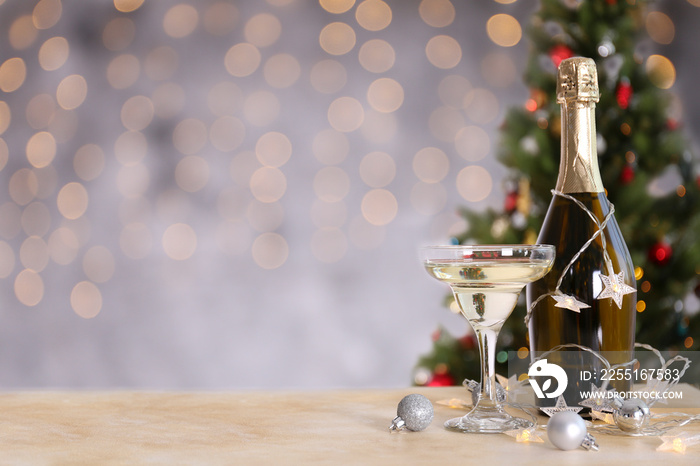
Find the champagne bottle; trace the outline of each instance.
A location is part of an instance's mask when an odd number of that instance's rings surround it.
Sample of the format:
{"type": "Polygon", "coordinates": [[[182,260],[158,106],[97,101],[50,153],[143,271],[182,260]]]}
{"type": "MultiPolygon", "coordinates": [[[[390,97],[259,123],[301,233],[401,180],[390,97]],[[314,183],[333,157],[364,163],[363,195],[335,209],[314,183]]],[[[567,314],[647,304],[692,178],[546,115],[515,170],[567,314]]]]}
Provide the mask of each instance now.
{"type": "MultiPolygon", "coordinates": [[[[567,388],[563,395],[568,406],[576,406],[586,398],[581,392],[590,391],[592,382],[598,388],[609,378],[607,389],[629,390],[631,380],[626,380],[624,368],[613,376],[594,354],[579,347],[587,348],[604,357],[612,365],[630,361],[634,355],[636,284],[632,261],[602,184],[596,150],[595,105],[599,98],[596,66],[592,59],[576,57],[562,61],[559,67],[557,81],[557,101],[561,106],[561,159],[556,187],[538,238],[538,243],[556,245],[556,260],[548,276],[527,286],[528,322],[531,357],[533,361],[556,346],[570,344],[576,345],[547,355],[547,361],[561,366],[567,374],[567,388]]],[[[540,406],[553,406],[557,400],[544,397],[536,400],[540,406]]]]}

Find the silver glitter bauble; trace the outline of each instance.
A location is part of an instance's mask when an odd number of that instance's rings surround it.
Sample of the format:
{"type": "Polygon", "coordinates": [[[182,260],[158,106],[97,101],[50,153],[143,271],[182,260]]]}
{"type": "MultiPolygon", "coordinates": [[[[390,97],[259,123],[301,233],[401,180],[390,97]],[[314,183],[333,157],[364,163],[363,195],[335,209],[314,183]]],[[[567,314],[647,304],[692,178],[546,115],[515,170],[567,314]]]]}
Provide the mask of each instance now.
{"type": "Polygon", "coordinates": [[[589,449],[598,450],[598,446],[592,436],[588,434],[585,422],[578,414],[570,411],[561,411],[552,415],[547,424],[547,434],[550,441],[553,445],[562,450],[572,450],[581,447],[587,450],[589,449]]]}
{"type": "Polygon", "coordinates": [[[425,396],[418,394],[412,394],[404,397],[399,403],[397,409],[397,416],[393,421],[390,430],[400,430],[404,428],[413,431],[421,431],[428,427],[433,418],[434,412],[432,404],[425,396]]]}
{"type": "Polygon", "coordinates": [[[614,410],[613,415],[614,422],[622,431],[630,433],[639,433],[648,423],[650,419],[650,411],[646,403],[639,399],[631,398],[623,401],[620,407],[614,410]]]}

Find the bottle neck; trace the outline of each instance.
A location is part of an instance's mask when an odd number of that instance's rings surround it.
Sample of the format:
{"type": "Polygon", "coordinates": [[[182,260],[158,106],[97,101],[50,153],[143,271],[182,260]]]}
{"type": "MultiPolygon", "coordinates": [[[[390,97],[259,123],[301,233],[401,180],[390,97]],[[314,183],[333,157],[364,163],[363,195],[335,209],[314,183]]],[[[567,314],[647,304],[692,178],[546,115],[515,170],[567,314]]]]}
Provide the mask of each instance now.
{"type": "Polygon", "coordinates": [[[556,189],[563,193],[599,193],[604,191],[597,160],[595,116],[595,102],[567,101],[561,104],[561,159],[556,189]]]}

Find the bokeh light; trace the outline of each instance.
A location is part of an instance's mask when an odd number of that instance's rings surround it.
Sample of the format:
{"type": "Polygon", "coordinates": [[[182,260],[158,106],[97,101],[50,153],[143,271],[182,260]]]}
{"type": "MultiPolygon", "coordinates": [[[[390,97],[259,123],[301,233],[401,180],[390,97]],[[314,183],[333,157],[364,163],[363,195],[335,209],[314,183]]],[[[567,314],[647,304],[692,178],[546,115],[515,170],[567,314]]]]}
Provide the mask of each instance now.
{"type": "Polygon", "coordinates": [[[31,15],[23,15],[15,19],[10,26],[8,32],[8,38],[11,46],[16,50],[23,50],[28,48],[34,43],[38,36],[38,31],[34,25],[33,20],[31,15]]]}
{"type": "Polygon", "coordinates": [[[34,25],[37,29],[48,29],[54,26],[60,20],[62,13],[62,5],[61,0],[40,0],[34,7],[32,14],[34,25]]]}
{"type": "Polygon", "coordinates": [[[210,170],[208,162],[202,157],[195,155],[188,155],[178,162],[175,169],[175,180],[178,186],[184,191],[192,193],[199,191],[205,187],[209,180],[210,174],[210,170]]]}
{"type": "Polygon", "coordinates": [[[7,59],[0,66],[0,90],[7,93],[13,92],[20,88],[24,82],[26,77],[26,65],[23,59],[16,57],[7,59]]]}
{"type": "Polygon", "coordinates": [[[511,47],[519,43],[519,42],[522,37],[522,29],[519,22],[513,16],[506,14],[496,14],[487,20],[486,28],[488,36],[495,44],[504,47],[511,47]]]}
{"type": "Polygon", "coordinates": [[[395,62],[395,50],[389,42],[379,39],[371,39],[363,44],[360,48],[358,58],[362,67],[368,71],[375,73],[382,73],[387,71],[392,68],[395,62]]]}
{"type": "Polygon", "coordinates": [[[75,74],[66,77],[59,83],[56,94],[56,101],[64,110],[71,110],[80,106],[85,100],[87,93],[87,83],[84,77],[80,75],[75,74]]]}
{"type": "Polygon", "coordinates": [[[331,126],[335,129],[342,132],[351,132],[356,130],[361,126],[364,119],[364,110],[362,104],[356,99],[352,97],[346,96],[335,99],[330,105],[328,111],[328,120],[331,126]]]}
{"type": "Polygon", "coordinates": [[[383,113],[390,113],[399,109],[403,103],[404,99],[404,91],[402,86],[395,80],[391,78],[379,78],[371,83],[368,89],[367,95],[367,99],[371,107],[376,110],[383,113]]]}
{"type": "Polygon", "coordinates": [[[89,281],[82,281],[75,285],[71,291],[70,300],[71,306],[74,312],[79,316],[87,319],[96,317],[102,309],[103,301],[102,295],[97,286],[89,281]]]}
{"type": "Polygon", "coordinates": [[[153,103],[147,96],[137,95],[129,98],[123,105],[121,111],[121,119],[123,126],[127,129],[134,131],[141,131],[149,126],[154,116],[154,108],[153,103]]]}
{"type": "Polygon", "coordinates": [[[28,236],[22,243],[19,250],[19,256],[20,262],[24,268],[39,272],[43,271],[49,262],[49,256],[48,247],[44,240],[38,236],[28,236]]]}
{"type": "Polygon", "coordinates": [[[56,154],[56,143],[55,139],[51,133],[44,131],[36,133],[28,140],[26,147],[26,156],[31,165],[37,168],[42,168],[48,166],[53,160],[56,154]]]}
{"type": "Polygon", "coordinates": [[[330,13],[339,14],[343,13],[351,9],[355,4],[355,0],[319,0],[321,7],[330,13]]]}
{"type": "Polygon", "coordinates": [[[471,165],[464,168],[458,173],[456,182],[459,194],[468,202],[477,202],[482,201],[488,197],[491,193],[493,183],[490,173],[483,167],[476,165],[471,165]]]}
{"type": "Polygon", "coordinates": [[[163,21],[163,29],[166,34],[173,38],[183,38],[189,36],[196,28],[199,22],[199,13],[193,6],[183,3],[170,7],[165,14],[163,21]]]}
{"type": "Polygon", "coordinates": [[[386,186],[392,182],[396,174],[396,164],[393,158],[388,153],[377,151],[369,153],[362,158],[359,167],[360,176],[365,184],[373,188],[381,188],[386,186]]]}
{"type": "Polygon", "coordinates": [[[70,49],[68,41],[63,37],[54,37],[45,41],[39,50],[38,58],[40,66],[47,71],[57,70],[64,65],[68,58],[70,49]]]}
{"type": "Polygon", "coordinates": [[[114,5],[117,10],[123,13],[128,13],[137,10],[144,2],[144,0],[114,0],[114,5]]]}
{"type": "Polygon", "coordinates": [[[88,193],[84,186],[77,182],[71,182],[62,187],[57,196],[57,204],[59,212],[66,218],[73,220],[82,216],[88,208],[88,193]]]}
{"type": "Polygon", "coordinates": [[[441,181],[447,176],[450,167],[449,160],[445,152],[438,148],[432,147],[426,147],[418,151],[413,158],[412,166],[414,173],[418,179],[425,183],[437,183],[441,181]]]}
{"type": "Polygon", "coordinates": [[[287,242],[284,237],[276,233],[266,232],[258,236],[253,242],[251,249],[253,259],[257,265],[264,269],[275,269],[281,267],[287,260],[289,253],[289,247],[287,242]]]}
{"type": "Polygon", "coordinates": [[[452,37],[447,35],[438,35],[430,39],[427,44],[425,49],[426,55],[430,63],[436,67],[442,69],[450,69],[456,67],[462,59],[462,50],[458,41],[452,37]]]}
{"type": "Polygon", "coordinates": [[[275,43],[280,37],[282,28],[279,19],[273,15],[268,13],[260,13],[249,19],[245,25],[244,30],[244,35],[247,42],[259,48],[267,47],[275,43]]]}
{"type": "Polygon", "coordinates": [[[44,283],[39,273],[30,269],[25,269],[17,274],[14,284],[14,289],[17,299],[24,305],[30,307],[37,305],[43,299],[44,293],[44,283]]]}
{"type": "Polygon", "coordinates": [[[393,221],[398,212],[398,202],[395,196],[389,190],[383,189],[373,189],[365,194],[361,203],[361,210],[363,216],[370,224],[380,226],[386,225],[393,221]]]}
{"type": "Polygon", "coordinates": [[[258,159],[262,165],[273,167],[279,167],[285,164],[290,158],[292,154],[292,146],[288,137],[282,133],[273,131],[263,134],[258,140],[255,146],[255,152],[258,159]]]}
{"type": "Polygon", "coordinates": [[[449,26],[454,21],[456,12],[454,6],[450,0],[422,0],[419,6],[419,13],[422,20],[430,26],[438,28],[449,26]]]}
{"type": "Polygon", "coordinates": [[[664,56],[655,54],[648,57],[645,65],[650,81],[656,86],[662,89],[668,89],[672,87],[675,82],[676,76],[676,71],[672,62],[664,56]]]}
{"type": "Polygon", "coordinates": [[[392,19],[392,11],[388,4],[382,0],[363,0],[357,7],[355,13],[356,20],[360,26],[369,31],[379,31],[388,27],[392,19]]]}
{"type": "Polygon", "coordinates": [[[654,41],[660,44],[667,45],[671,43],[675,36],[675,27],[673,22],[668,15],[658,11],[652,11],[647,14],[645,25],[646,23],[646,28],[649,35],[654,41]]]}
{"type": "Polygon", "coordinates": [[[250,179],[250,190],[254,197],[259,201],[268,203],[277,201],[285,194],[287,187],[287,183],[285,175],[278,168],[272,167],[261,167],[254,172],[250,179]]]}
{"type": "Polygon", "coordinates": [[[107,80],[114,89],[125,89],[136,83],[140,75],[141,65],[139,59],[133,55],[129,54],[121,54],[111,60],[107,68],[107,80]]]}
{"type": "Polygon", "coordinates": [[[225,55],[224,62],[226,69],[233,77],[243,77],[248,76],[254,72],[259,66],[261,62],[261,53],[255,45],[243,42],[232,46],[225,55]]]}
{"type": "Polygon", "coordinates": [[[341,22],[336,22],[326,25],[321,31],[319,37],[319,42],[323,50],[332,55],[343,55],[351,51],[354,47],[356,43],[356,34],[352,27],[345,23],[341,22]]]}
{"type": "Polygon", "coordinates": [[[488,134],[482,127],[470,125],[463,128],[458,132],[455,138],[455,147],[457,151],[465,160],[473,162],[478,161],[487,156],[490,151],[491,147],[490,139],[488,134]]]}
{"type": "Polygon", "coordinates": [[[162,239],[162,246],[167,256],[172,259],[180,261],[188,259],[195,253],[197,246],[197,235],[190,225],[183,223],[176,223],[168,227],[163,234],[162,239]]]}

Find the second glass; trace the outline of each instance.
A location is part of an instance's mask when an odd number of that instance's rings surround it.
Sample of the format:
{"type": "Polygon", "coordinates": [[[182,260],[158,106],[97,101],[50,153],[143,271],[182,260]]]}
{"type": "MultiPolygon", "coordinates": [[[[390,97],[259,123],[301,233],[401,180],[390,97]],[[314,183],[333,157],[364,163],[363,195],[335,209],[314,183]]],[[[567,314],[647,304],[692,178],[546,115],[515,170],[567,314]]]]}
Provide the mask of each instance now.
{"type": "Polygon", "coordinates": [[[495,365],[496,343],[499,332],[504,322],[514,309],[521,291],[526,284],[542,278],[551,269],[555,255],[555,248],[550,245],[465,245],[461,246],[433,246],[422,248],[421,259],[428,273],[435,278],[450,285],[456,301],[477,336],[481,360],[481,381],[478,401],[472,410],[463,417],[450,420],[444,424],[447,429],[462,432],[487,433],[497,433],[530,427],[533,423],[525,419],[514,417],[507,413],[498,401],[496,395],[495,365]]]}

